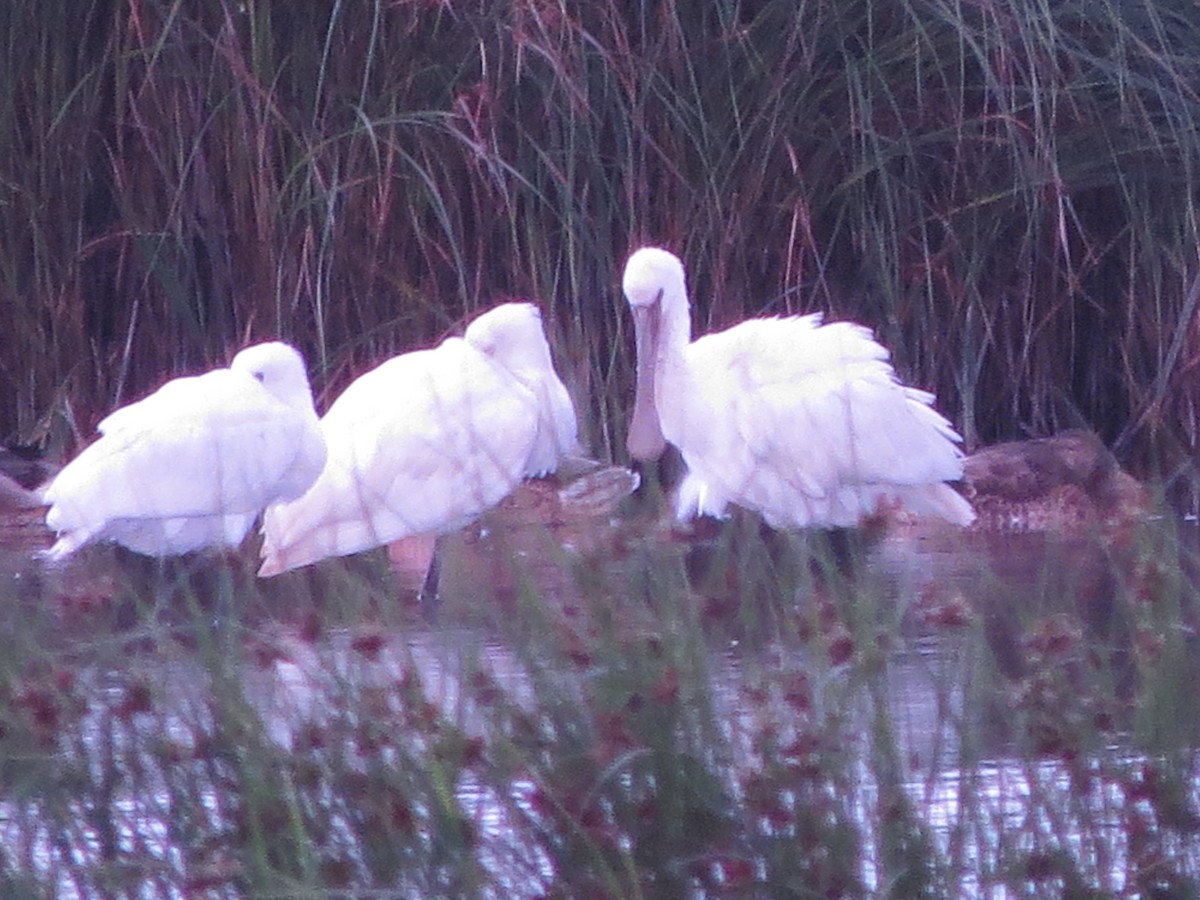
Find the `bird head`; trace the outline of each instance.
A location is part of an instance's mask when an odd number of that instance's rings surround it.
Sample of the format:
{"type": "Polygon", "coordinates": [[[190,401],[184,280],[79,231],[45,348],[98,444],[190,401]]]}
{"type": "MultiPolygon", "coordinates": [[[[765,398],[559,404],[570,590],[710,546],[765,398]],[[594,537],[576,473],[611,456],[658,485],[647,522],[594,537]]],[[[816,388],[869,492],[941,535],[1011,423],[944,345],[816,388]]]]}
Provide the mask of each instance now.
{"type": "Polygon", "coordinates": [[[499,305],[479,316],[468,325],[463,338],[467,343],[496,362],[514,372],[533,369],[543,372],[552,367],[550,352],[543,329],[540,311],[535,304],[527,302],[512,302],[499,305]]]}
{"type": "Polygon", "coordinates": [[[623,279],[623,291],[630,306],[636,310],[651,307],[659,303],[668,287],[678,287],[677,293],[685,297],[683,265],[677,256],[663,249],[655,247],[643,247],[634,252],[626,263],[623,279]]]}
{"type": "Polygon", "coordinates": [[[250,376],[263,385],[268,392],[285,404],[300,409],[312,409],[313,401],[303,357],[295,348],[283,342],[275,341],[255,345],[240,351],[230,364],[230,369],[250,376]]]}

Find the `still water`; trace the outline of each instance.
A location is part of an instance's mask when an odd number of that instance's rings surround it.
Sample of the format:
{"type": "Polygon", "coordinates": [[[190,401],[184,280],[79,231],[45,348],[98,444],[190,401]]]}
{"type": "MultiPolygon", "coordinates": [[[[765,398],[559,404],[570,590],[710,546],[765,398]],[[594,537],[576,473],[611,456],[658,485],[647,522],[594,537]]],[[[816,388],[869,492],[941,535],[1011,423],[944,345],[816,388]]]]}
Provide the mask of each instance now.
{"type": "Polygon", "coordinates": [[[787,891],[801,882],[816,896],[1039,896],[1085,890],[1118,895],[1192,885],[1200,862],[1194,752],[1197,724],[1193,652],[1190,526],[1163,522],[1143,533],[1099,536],[904,528],[865,539],[768,535],[747,521],[688,539],[639,517],[547,522],[509,510],[442,541],[439,600],[422,603],[379,553],[256,584],[247,557],[156,566],[101,548],[63,570],[46,570],[31,553],[43,536],[14,524],[5,532],[0,589],[11,610],[0,688],[0,820],[3,883],[64,896],[240,896],[262,889],[278,871],[279,884],[384,889],[387,896],[535,896],[641,892],[703,896],[787,891]],[[275,859],[273,841],[306,849],[312,860],[275,859]],[[383,827],[395,860],[370,842],[383,827]]]}

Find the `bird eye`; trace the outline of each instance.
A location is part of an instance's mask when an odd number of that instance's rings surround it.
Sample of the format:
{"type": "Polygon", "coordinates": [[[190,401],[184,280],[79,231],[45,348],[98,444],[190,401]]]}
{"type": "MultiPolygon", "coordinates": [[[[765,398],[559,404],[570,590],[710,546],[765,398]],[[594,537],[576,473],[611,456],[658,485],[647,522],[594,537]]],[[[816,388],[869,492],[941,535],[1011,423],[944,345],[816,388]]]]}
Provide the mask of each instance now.
{"type": "Polygon", "coordinates": [[[260,382],[265,382],[265,373],[261,371],[256,371],[253,373],[253,377],[260,382]]]}

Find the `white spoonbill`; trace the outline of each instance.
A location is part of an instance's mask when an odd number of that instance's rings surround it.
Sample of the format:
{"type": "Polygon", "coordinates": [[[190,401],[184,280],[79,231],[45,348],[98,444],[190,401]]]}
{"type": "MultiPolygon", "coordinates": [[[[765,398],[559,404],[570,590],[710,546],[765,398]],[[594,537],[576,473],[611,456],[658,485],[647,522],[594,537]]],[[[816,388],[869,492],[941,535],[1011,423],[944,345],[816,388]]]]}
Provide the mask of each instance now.
{"type": "Polygon", "coordinates": [[[320,420],[330,455],[322,475],[302,498],[270,507],[264,516],[261,576],[270,576],[329,557],[350,554],[415,536],[430,537],[462,527],[508,495],[525,478],[554,471],[561,456],[576,450],[576,416],[567,391],[554,370],[537,307],[528,303],[507,303],[486,312],[471,323],[462,338],[450,337],[434,348],[407,353],[388,360],[351,383],[320,420]]]}
{"type": "Polygon", "coordinates": [[[58,560],[90,542],[112,540],[147,556],[168,556],[211,547],[240,545],[257,515],[271,502],[298,497],[312,484],[324,466],[325,450],[303,360],[296,349],[278,341],[248,347],[237,354],[229,367],[169,381],[152,394],[109,415],[97,426],[102,436],[62,469],[44,492],[47,525],[59,535],[47,556],[58,560]]]}
{"type": "Polygon", "coordinates": [[[722,516],[730,502],[757,512],[773,527],[854,526],[864,517],[897,505],[917,515],[932,515],[963,526],[975,519],[970,504],[945,482],[962,478],[961,438],[932,406],[933,395],[900,384],[883,348],[864,327],[848,322],[822,324],[820,314],[749,320],[724,331],[691,341],[689,304],[681,260],[663,249],[648,247],[635,251],[624,268],[623,289],[634,316],[637,347],[637,389],[627,448],[636,460],[655,459],[668,440],[680,450],[688,470],[676,497],[676,516],[682,520],[700,514],[722,516]]]}

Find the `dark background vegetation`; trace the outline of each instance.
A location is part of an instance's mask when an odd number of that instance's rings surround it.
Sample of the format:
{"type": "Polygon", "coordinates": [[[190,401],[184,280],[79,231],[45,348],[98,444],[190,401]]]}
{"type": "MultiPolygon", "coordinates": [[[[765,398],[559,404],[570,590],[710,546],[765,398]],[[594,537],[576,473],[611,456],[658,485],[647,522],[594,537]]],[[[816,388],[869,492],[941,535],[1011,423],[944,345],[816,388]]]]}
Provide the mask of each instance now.
{"type": "Polygon", "coordinates": [[[512,296],[540,299],[593,451],[619,457],[633,372],[618,274],[630,247],[656,241],[680,253],[689,267],[698,331],[725,326],[749,315],[821,309],[868,323],[892,349],[904,378],[934,390],[970,446],[1079,424],[1094,427],[1139,474],[1161,477],[1177,500],[1192,496],[1200,279],[1195,204],[1200,173],[1200,13],[1190,0],[1014,1],[981,0],[679,0],[433,0],[275,3],[258,0],[8,0],[0,11],[0,437],[68,453],[106,410],[144,394],[169,376],[224,362],[247,341],[282,336],[303,348],[322,406],[353,376],[388,355],[438,338],[473,311],[512,296]]]}

